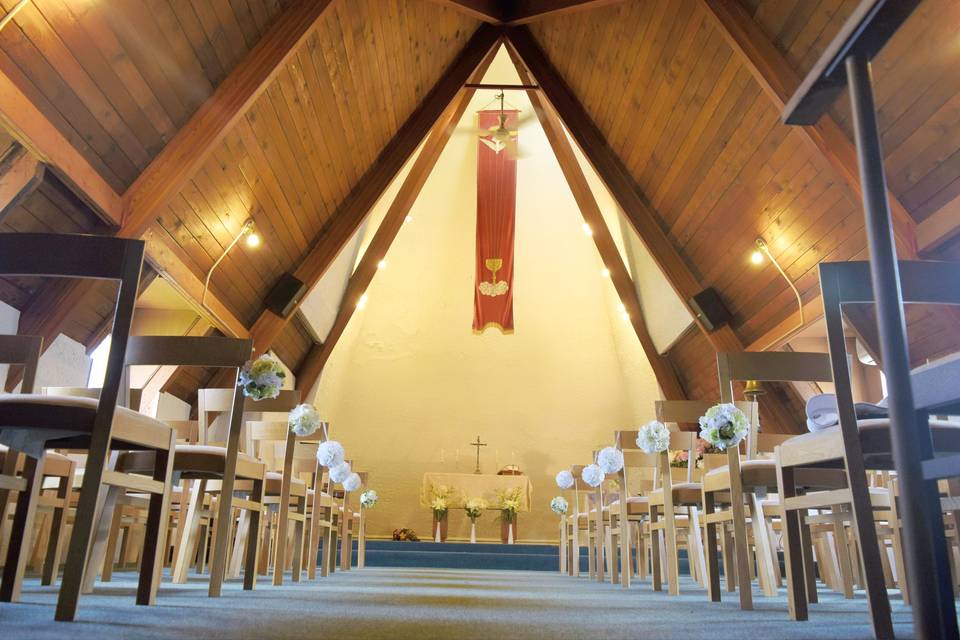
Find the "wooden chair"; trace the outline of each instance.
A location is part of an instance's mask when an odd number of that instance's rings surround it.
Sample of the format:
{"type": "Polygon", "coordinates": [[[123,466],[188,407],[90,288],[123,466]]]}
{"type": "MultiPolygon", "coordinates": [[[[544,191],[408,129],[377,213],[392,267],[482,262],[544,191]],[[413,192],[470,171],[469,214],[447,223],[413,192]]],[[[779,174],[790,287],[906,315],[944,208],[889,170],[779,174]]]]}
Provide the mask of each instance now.
{"type": "MultiPolygon", "coordinates": [[[[742,461],[738,450],[728,450],[728,464],[710,470],[704,475],[703,486],[709,583],[709,597],[716,602],[721,600],[719,569],[716,552],[718,524],[732,523],[736,538],[739,523],[745,524],[748,516],[756,554],[750,557],[748,545],[735,544],[734,549],[741,608],[752,609],[752,591],[749,567],[754,560],[763,594],[776,597],[779,580],[775,544],[764,516],[762,493],[777,490],[776,465],[772,457],[775,447],[792,436],[760,433],[757,406],[753,403],[742,403],[741,407],[750,419],[750,429],[746,441],[746,458],[742,461]]],[[[717,355],[721,402],[733,402],[735,381],[757,380],[764,381],[832,382],[828,355],[818,353],[775,352],[721,353],[717,355]]],[[[807,486],[821,482],[828,486],[836,482],[836,475],[827,472],[807,474],[807,486]]],[[[807,531],[804,540],[804,553],[809,554],[809,539],[807,531]]]]}
{"type": "MultiPolygon", "coordinates": [[[[357,569],[365,568],[366,532],[366,509],[359,504],[357,534],[357,569]]],[[[369,472],[361,471],[358,474],[361,480],[361,485],[358,494],[362,493],[368,485],[369,472]]]]}
{"type": "MultiPolygon", "coordinates": [[[[60,557],[66,534],[66,515],[69,508],[69,498],[75,472],[75,462],[68,457],[52,452],[47,452],[44,459],[41,484],[42,488],[47,479],[56,479],[55,486],[41,489],[37,508],[50,510],[50,521],[46,531],[46,551],[43,557],[41,585],[49,585],[54,582],[59,569],[60,557]]],[[[43,338],[35,336],[0,335],[0,363],[23,366],[21,393],[29,394],[33,393],[43,338]]],[[[18,475],[24,461],[18,453],[0,445],[0,539],[7,540],[7,507],[14,495],[26,488],[26,478],[18,475]]],[[[9,543],[2,546],[5,552],[9,543]]]]}
{"type": "Polygon", "coordinates": [[[89,453],[77,507],[56,612],[57,620],[72,620],[76,613],[88,552],[98,518],[100,488],[104,485],[145,490],[151,494],[148,540],[141,566],[137,603],[148,604],[155,602],[162,559],[161,522],[166,519],[167,490],[174,433],[168,426],[117,405],[144,253],[143,241],[109,237],[18,233],[0,235],[0,274],[7,276],[34,276],[105,279],[119,283],[103,391],[97,400],[32,394],[0,396],[0,432],[36,436],[24,467],[26,485],[18,500],[13,535],[17,537],[9,545],[0,600],[17,600],[26,559],[25,532],[32,530],[41,484],[45,448],[82,449],[89,453]],[[151,478],[106,469],[113,449],[142,449],[151,453],[153,464],[148,468],[151,478]]]}
{"type": "Polygon", "coordinates": [[[320,558],[320,574],[323,578],[328,575],[335,560],[335,554],[331,553],[331,548],[335,548],[336,533],[335,528],[335,512],[337,506],[329,489],[329,477],[327,468],[320,465],[316,458],[317,444],[329,438],[329,424],[323,423],[315,436],[295,440],[293,459],[293,473],[307,484],[307,513],[304,556],[306,560],[307,577],[311,580],[316,579],[317,559],[322,543],[323,554],[320,558]]]}
{"type": "MultiPolygon", "coordinates": [[[[199,424],[198,433],[201,443],[175,445],[174,471],[179,479],[195,480],[185,515],[181,517],[177,534],[178,542],[173,574],[174,582],[184,580],[187,567],[199,540],[199,524],[205,492],[215,490],[219,496],[213,518],[212,546],[208,595],[213,598],[221,595],[223,582],[226,576],[229,547],[233,525],[233,510],[238,509],[249,515],[247,531],[238,531],[237,536],[246,542],[243,589],[254,589],[257,574],[256,567],[266,469],[261,462],[241,451],[241,433],[245,399],[239,387],[230,390],[198,391],[199,424]],[[207,429],[210,411],[224,414],[223,446],[209,443],[207,429]],[[234,496],[235,492],[245,493],[246,497],[234,496]]],[[[167,344],[155,357],[160,358],[165,353],[170,365],[179,360],[187,366],[210,367],[233,369],[237,374],[251,354],[252,340],[215,337],[188,337],[163,337],[167,344]]],[[[149,461],[140,453],[129,453],[117,465],[125,469],[141,469],[149,461]]],[[[270,410],[269,406],[261,405],[258,410],[270,410]]]]}
{"type": "Polygon", "coordinates": [[[587,495],[593,490],[582,481],[581,474],[586,465],[575,465],[570,469],[574,479],[572,509],[572,513],[566,517],[568,548],[568,572],[570,576],[576,577],[580,576],[580,566],[581,550],[587,542],[588,554],[588,573],[592,578],[594,571],[594,558],[592,550],[589,545],[589,508],[587,504],[587,495]]]}
{"type": "MultiPolygon", "coordinates": [[[[659,531],[663,531],[665,546],[666,576],[670,595],[679,595],[678,530],[683,522],[679,516],[686,518],[685,524],[688,531],[688,556],[692,573],[704,576],[702,537],[699,522],[699,512],[702,508],[702,485],[695,481],[695,462],[697,458],[697,433],[692,431],[681,431],[673,430],[670,434],[669,450],[684,450],[688,452],[688,465],[685,482],[674,482],[667,450],[658,454],[657,485],[648,496],[650,516],[651,550],[653,557],[652,581],[654,590],[661,591],[662,584],[659,531]],[[684,509],[686,513],[678,514],[676,509],[684,509]]],[[[695,423],[711,405],[707,403],[696,401],[658,401],[655,405],[658,420],[664,423],[695,423]]]]}
{"type": "Polygon", "coordinates": [[[631,587],[634,565],[632,557],[632,549],[634,540],[637,546],[636,569],[641,580],[645,579],[647,566],[645,542],[647,535],[643,530],[643,525],[649,520],[649,498],[645,494],[654,488],[658,459],[657,455],[644,453],[636,445],[638,431],[618,431],[614,433],[616,446],[624,455],[624,466],[619,475],[619,500],[610,506],[611,534],[614,544],[614,548],[619,547],[619,573],[621,585],[625,588],[631,587]],[[639,492],[631,491],[631,487],[639,483],[643,484],[639,492]]]}
{"type": "MultiPolygon", "coordinates": [[[[857,420],[848,365],[843,320],[844,306],[850,304],[868,304],[874,301],[869,265],[865,262],[822,263],[819,268],[832,372],[836,389],[840,426],[792,438],[779,446],[776,453],[778,482],[784,513],[783,529],[788,586],[788,602],[791,619],[806,620],[808,612],[801,548],[795,542],[800,534],[799,514],[808,509],[834,505],[849,505],[860,567],[863,572],[873,628],[876,637],[893,637],[891,617],[867,477],[867,469],[892,469],[889,420],[857,420]],[[801,469],[828,466],[842,469],[847,479],[845,488],[800,494],[797,476],[801,469]]],[[[944,263],[901,262],[899,266],[904,303],[960,303],[960,289],[955,284],[957,266],[944,263]]],[[[960,453],[960,424],[930,420],[928,437],[918,434],[917,442],[930,458],[960,453]]],[[[938,532],[943,530],[942,521],[936,524],[938,532]]]]}

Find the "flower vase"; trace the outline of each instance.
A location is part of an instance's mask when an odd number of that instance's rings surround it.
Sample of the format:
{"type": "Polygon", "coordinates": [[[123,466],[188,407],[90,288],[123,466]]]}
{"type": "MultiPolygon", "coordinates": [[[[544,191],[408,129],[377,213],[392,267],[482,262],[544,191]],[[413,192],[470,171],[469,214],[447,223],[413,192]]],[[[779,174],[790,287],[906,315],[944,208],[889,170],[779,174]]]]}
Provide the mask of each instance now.
{"type": "Polygon", "coordinates": [[[471,521],[470,543],[472,544],[476,544],[477,540],[476,535],[476,525],[475,521],[471,521]]]}
{"type": "Polygon", "coordinates": [[[442,518],[438,518],[435,513],[433,520],[434,543],[444,542],[447,540],[448,524],[448,520],[445,514],[442,518]]]}
{"type": "Polygon", "coordinates": [[[515,519],[509,523],[501,518],[501,542],[504,544],[514,544],[517,537],[517,523],[515,519]]]}

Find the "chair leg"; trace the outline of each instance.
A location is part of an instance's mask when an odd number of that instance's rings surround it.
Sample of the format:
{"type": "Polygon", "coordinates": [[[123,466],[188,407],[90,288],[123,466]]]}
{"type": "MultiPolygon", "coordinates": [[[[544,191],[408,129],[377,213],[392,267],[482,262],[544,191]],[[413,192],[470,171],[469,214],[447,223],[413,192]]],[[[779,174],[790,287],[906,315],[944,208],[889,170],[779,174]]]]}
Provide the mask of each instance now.
{"type": "MultiPolygon", "coordinates": [[[[808,603],[818,603],[816,572],[816,568],[813,557],[813,546],[811,538],[810,526],[806,523],[804,512],[798,512],[797,516],[802,559],[803,564],[805,589],[808,603]]],[[[784,523],[783,536],[783,542],[785,557],[787,553],[787,544],[785,524],[784,523]]]]}
{"type": "MultiPolygon", "coordinates": [[[[294,543],[291,572],[291,578],[293,582],[300,582],[303,568],[303,553],[306,529],[306,496],[302,496],[297,499],[296,508],[296,513],[304,518],[294,521],[294,531],[293,533],[294,543]]],[[[362,540],[361,542],[361,559],[362,557],[362,540]]]]}
{"type": "MultiPolygon", "coordinates": [[[[107,536],[107,540],[101,572],[101,582],[110,582],[112,579],[112,573],[117,551],[117,544],[120,537],[124,510],[122,506],[118,506],[114,510],[107,536]]],[[[129,530],[126,535],[129,536],[129,530]]]]}
{"type": "Polygon", "coordinates": [[[200,510],[203,504],[203,500],[206,484],[206,480],[194,480],[192,489],[185,515],[181,513],[179,525],[184,531],[178,533],[179,543],[175,553],[172,581],[178,584],[186,583],[188,570],[191,563],[199,532],[200,520],[200,510]]]}
{"type": "Polygon", "coordinates": [[[239,512],[238,523],[236,529],[236,536],[234,539],[233,551],[230,558],[228,572],[228,577],[235,578],[240,576],[245,556],[244,552],[249,536],[248,537],[251,513],[249,510],[244,509],[239,512]]]}
{"type": "Polygon", "coordinates": [[[865,584],[875,637],[879,640],[894,637],[889,600],[879,563],[879,551],[871,504],[865,475],[847,467],[847,477],[852,499],[851,508],[853,515],[853,527],[859,552],[860,565],[865,575],[865,584]]]}
{"type": "MultiPolygon", "coordinates": [[[[718,540],[716,522],[706,522],[705,527],[705,545],[707,584],[709,598],[713,602],[721,602],[720,578],[717,552],[718,540]]],[[[714,493],[704,491],[703,496],[705,518],[715,514],[715,498],[714,493]]]]}
{"type": "Polygon", "coordinates": [[[161,494],[150,495],[147,519],[145,527],[140,573],[137,596],[137,605],[155,605],[162,573],[165,551],[167,547],[167,524],[172,493],[173,453],[176,443],[175,434],[171,432],[169,447],[166,451],[157,451],[154,466],[153,479],[163,482],[164,488],[161,494]]]}
{"type": "Polygon", "coordinates": [[[758,576],[762,576],[762,586],[764,595],[770,597],[777,596],[776,577],[772,565],[771,541],[768,537],[768,531],[759,499],[755,493],[749,492],[748,497],[750,510],[751,524],[753,531],[758,576]]]}
{"type": "Polygon", "coordinates": [[[23,474],[26,484],[25,490],[19,493],[9,544],[0,587],[0,602],[18,602],[21,595],[23,577],[29,559],[37,506],[42,485],[44,460],[25,456],[23,474]]]}
{"type": "MultiPolygon", "coordinates": [[[[247,539],[246,557],[243,590],[252,590],[255,586],[258,574],[257,567],[257,561],[260,549],[260,528],[262,524],[262,517],[263,509],[261,508],[250,512],[250,524],[247,539]]],[[[251,499],[262,505],[264,498],[265,483],[262,478],[254,481],[251,499]]]]}
{"type": "Polygon", "coordinates": [[[778,455],[776,465],[782,508],[782,523],[788,596],[788,606],[790,618],[794,620],[806,620],[808,616],[807,599],[801,536],[801,522],[802,512],[787,509],[786,505],[789,499],[795,497],[796,493],[793,468],[782,468],[778,455]]]}
{"type": "Polygon", "coordinates": [[[654,591],[662,591],[662,565],[660,559],[661,555],[660,544],[660,530],[654,527],[659,524],[659,506],[650,505],[650,530],[652,565],[652,587],[654,591]]]}
{"type": "Polygon", "coordinates": [[[72,487],[74,467],[71,463],[71,470],[69,475],[60,478],[60,483],[57,490],[57,499],[60,506],[54,508],[50,535],[43,570],[41,584],[45,586],[54,584],[58,572],[63,545],[66,539],[66,516],[69,505],[69,498],[72,487]]]}

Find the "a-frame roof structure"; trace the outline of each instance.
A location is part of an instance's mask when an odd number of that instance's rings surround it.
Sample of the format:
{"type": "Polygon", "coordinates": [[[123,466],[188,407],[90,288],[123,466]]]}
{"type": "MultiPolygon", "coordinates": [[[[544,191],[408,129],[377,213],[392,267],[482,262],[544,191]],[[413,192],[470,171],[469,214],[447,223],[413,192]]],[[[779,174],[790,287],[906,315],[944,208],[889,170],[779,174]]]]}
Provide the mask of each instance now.
{"type": "MultiPolygon", "coordinates": [[[[772,268],[753,272],[744,260],[757,236],[763,236],[801,292],[808,322],[819,317],[817,263],[866,256],[855,154],[843,100],[816,127],[788,128],[778,119],[781,106],[856,3],[845,0],[514,0],[250,0],[234,2],[83,4],[33,0],[0,33],[0,229],[112,233],[147,239],[150,273],[161,272],[221,333],[253,336],[258,350],[274,349],[306,384],[314,380],[349,315],[350,301],[376,269],[365,258],[387,248],[401,211],[412,203],[470,93],[463,85],[479,76],[499,43],[506,44],[524,79],[541,87],[531,98],[585,218],[591,215],[590,193],[580,188],[563,127],[586,156],[682,301],[708,286],[716,289],[734,315],[731,323],[711,332],[698,324],[663,355],[643,344],[666,396],[717,397],[714,352],[778,347],[798,320],[793,292],[772,268]],[[265,309],[263,298],[282,272],[315,286],[356,232],[371,208],[418,147],[419,153],[376,240],[353,275],[327,344],[318,344],[298,314],[282,319],[265,309]],[[206,306],[199,307],[204,275],[249,215],[254,218],[271,251],[233,251],[214,275],[206,306]]],[[[875,61],[878,100],[900,256],[953,257],[960,251],[960,169],[956,25],[960,7],[948,0],[927,0],[875,61]]],[[[52,338],[63,332],[92,348],[103,334],[111,293],[95,283],[0,281],[0,298],[21,311],[20,331],[52,338]]],[[[919,308],[909,317],[914,361],[935,357],[957,342],[954,317],[919,308]]],[[[640,305],[612,253],[600,233],[596,241],[626,307],[640,305]]],[[[791,429],[790,391],[778,390],[762,402],[784,430],[791,429]]]]}

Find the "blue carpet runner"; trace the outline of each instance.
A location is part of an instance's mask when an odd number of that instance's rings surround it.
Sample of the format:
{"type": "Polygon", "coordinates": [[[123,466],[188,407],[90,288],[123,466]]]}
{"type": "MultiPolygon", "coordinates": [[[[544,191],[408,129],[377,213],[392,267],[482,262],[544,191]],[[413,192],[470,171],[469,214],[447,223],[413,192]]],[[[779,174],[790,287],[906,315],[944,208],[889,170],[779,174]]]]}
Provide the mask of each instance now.
{"type": "MultiPolygon", "coordinates": [[[[372,567],[478,569],[537,571],[558,571],[559,566],[557,545],[549,545],[480,543],[476,544],[458,543],[368,541],[366,551],[366,565],[372,567]]],[[[582,548],[580,561],[582,573],[587,571],[587,550],[582,548]]],[[[681,572],[687,571],[685,553],[681,550],[681,572]]],[[[356,544],[354,544],[352,561],[356,564],[356,544]]]]}

